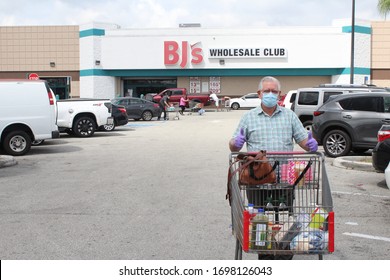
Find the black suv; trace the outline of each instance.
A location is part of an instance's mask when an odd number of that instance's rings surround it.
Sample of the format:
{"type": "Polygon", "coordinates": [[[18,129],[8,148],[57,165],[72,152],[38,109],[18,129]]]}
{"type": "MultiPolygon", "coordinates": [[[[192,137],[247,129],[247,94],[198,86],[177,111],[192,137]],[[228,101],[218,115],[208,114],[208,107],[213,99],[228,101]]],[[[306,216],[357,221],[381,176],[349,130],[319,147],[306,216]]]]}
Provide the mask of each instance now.
{"type": "Polygon", "coordinates": [[[358,153],[374,148],[377,143],[377,133],[381,126],[386,123],[390,123],[390,93],[386,92],[370,92],[366,93],[348,93],[332,97],[314,112],[313,127],[313,135],[320,145],[322,145],[326,154],[331,157],[338,157],[347,155],[351,151],[358,153]]]}

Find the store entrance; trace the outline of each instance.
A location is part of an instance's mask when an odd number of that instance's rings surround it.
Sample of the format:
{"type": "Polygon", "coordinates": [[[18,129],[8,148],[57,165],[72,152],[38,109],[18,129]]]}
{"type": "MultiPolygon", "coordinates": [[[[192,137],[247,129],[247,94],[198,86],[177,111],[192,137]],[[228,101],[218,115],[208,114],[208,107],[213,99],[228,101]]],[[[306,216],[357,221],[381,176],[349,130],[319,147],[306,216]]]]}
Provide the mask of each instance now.
{"type": "Polygon", "coordinates": [[[141,97],[141,94],[145,95],[148,93],[158,93],[167,88],[173,88],[177,87],[177,79],[125,79],[123,89],[124,89],[123,96],[141,97]]]}

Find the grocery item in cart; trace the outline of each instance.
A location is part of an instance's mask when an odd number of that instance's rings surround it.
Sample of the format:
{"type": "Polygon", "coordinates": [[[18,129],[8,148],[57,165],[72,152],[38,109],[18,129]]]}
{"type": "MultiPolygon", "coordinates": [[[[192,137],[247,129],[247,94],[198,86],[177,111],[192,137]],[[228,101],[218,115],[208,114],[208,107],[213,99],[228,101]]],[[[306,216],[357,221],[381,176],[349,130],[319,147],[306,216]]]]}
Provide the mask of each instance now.
{"type": "Polygon", "coordinates": [[[311,213],[310,219],[311,218],[309,225],[310,228],[319,229],[323,230],[324,229],[323,227],[326,220],[328,216],[328,212],[325,209],[318,207],[311,213]]]}
{"type": "Polygon", "coordinates": [[[279,248],[283,250],[289,250],[290,248],[290,243],[301,231],[306,230],[310,221],[310,216],[307,214],[301,214],[294,218],[293,216],[289,216],[288,221],[282,224],[281,228],[275,236],[275,240],[277,243],[279,248]]]}
{"type": "MultiPolygon", "coordinates": [[[[282,164],[280,168],[281,174],[281,180],[290,184],[294,184],[294,183],[299,176],[304,170],[308,164],[308,162],[303,160],[298,161],[292,160],[285,164],[282,164]]],[[[309,167],[305,174],[303,178],[298,182],[297,181],[297,185],[301,187],[303,186],[305,182],[309,182],[313,179],[313,175],[314,171],[309,167]]]]}
{"type": "Polygon", "coordinates": [[[327,232],[320,230],[308,230],[310,231],[305,231],[301,232],[293,238],[293,239],[290,244],[290,249],[294,251],[310,252],[316,252],[325,250],[328,243],[328,232],[327,232]]]}
{"type": "Polygon", "coordinates": [[[251,241],[249,245],[252,249],[267,249],[267,239],[268,219],[266,215],[265,217],[264,211],[263,209],[259,209],[257,214],[250,220],[250,229],[251,241]]]}

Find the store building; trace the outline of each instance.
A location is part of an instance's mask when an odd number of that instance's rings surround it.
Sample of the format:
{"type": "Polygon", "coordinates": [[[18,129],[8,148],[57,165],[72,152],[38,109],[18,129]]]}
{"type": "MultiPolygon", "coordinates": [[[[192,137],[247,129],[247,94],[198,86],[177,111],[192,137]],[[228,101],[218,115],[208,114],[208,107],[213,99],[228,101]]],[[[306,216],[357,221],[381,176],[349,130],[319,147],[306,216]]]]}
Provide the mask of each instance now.
{"type": "Polygon", "coordinates": [[[48,80],[51,87],[57,96],[62,99],[72,97],[72,93],[79,95],[80,66],[79,35],[79,26],[17,26],[13,27],[0,27],[0,79],[14,79],[27,78],[31,75],[39,78],[48,80]]]}
{"type": "MultiPolygon", "coordinates": [[[[0,27],[0,78],[28,78],[33,72],[41,78],[49,80],[51,86],[60,98],[83,97],[112,98],[116,96],[139,96],[146,93],[159,91],[169,87],[185,87],[190,92],[215,92],[222,96],[239,96],[256,90],[260,78],[266,75],[272,75],[278,77],[282,83],[282,93],[301,87],[314,86],[323,83],[350,83],[351,41],[351,20],[337,20],[329,27],[270,27],[248,28],[216,28],[188,27],[145,29],[125,29],[115,24],[91,23],[78,26],[58,26],[0,27]]],[[[385,22],[372,22],[358,20],[355,27],[354,80],[356,84],[373,83],[383,86],[390,86],[390,46],[385,39],[390,38],[390,26],[385,22]]]]}

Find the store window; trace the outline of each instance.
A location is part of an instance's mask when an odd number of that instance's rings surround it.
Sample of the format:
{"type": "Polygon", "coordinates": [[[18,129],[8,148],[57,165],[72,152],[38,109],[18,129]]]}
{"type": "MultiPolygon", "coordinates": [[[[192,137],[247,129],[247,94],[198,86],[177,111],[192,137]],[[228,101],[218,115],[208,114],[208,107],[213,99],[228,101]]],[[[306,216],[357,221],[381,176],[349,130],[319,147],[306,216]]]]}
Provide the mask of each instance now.
{"type": "Polygon", "coordinates": [[[149,93],[158,93],[168,88],[177,88],[177,79],[123,79],[123,92],[121,96],[140,97],[142,93],[144,96],[149,93]]]}

